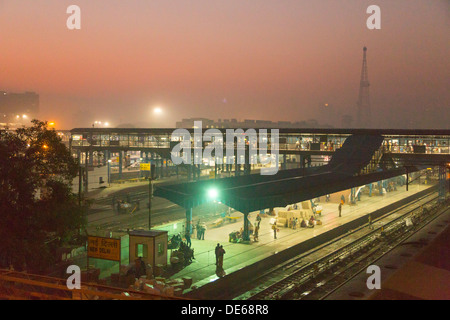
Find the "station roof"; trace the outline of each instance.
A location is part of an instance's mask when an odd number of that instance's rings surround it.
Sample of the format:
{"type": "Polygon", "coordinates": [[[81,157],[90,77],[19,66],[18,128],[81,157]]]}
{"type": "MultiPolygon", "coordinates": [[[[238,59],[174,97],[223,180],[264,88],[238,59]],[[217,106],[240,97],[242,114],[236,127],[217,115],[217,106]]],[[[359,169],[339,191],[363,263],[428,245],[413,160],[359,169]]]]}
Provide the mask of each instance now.
{"type": "MultiPolygon", "coordinates": [[[[418,136],[443,136],[447,139],[450,135],[450,129],[369,129],[349,128],[351,129],[337,128],[279,128],[279,134],[290,134],[295,135],[306,134],[329,135],[372,135],[405,136],[417,137],[418,136]]],[[[191,128],[75,128],[69,131],[73,134],[88,133],[110,133],[133,134],[170,134],[177,129],[184,129],[193,133],[195,129],[191,128]]],[[[213,128],[223,132],[229,129],[239,129],[237,128],[213,128]]],[[[276,128],[267,128],[269,134],[271,129],[278,129],[276,128]]],[[[203,128],[202,131],[210,130],[207,128],[203,128]]],[[[242,128],[244,131],[250,128],[242,128]]],[[[255,130],[259,130],[261,128],[254,128],[255,130]]]]}
{"type": "Polygon", "coordinates": [[[369,163],[374,153],[381,145],[383,137],[379,135],[352,135],[347,139],[342,147],[336,151],[332,159],[326,166],[278,171],[277,175],[267,176],[254,174],[237,177],[161,186],[156,187],[155,195],[165,198],[187,209],[214,200],[219,201],[241,212],[248,212],[273,207],[278,207],[310,199],[321,195],[328,194],[349,188],[363,185],[367,183],[403,174],[405,169],[397,169],[386,172],[382,171],[371,174],[358,176],[357,174],[369,163]]]}

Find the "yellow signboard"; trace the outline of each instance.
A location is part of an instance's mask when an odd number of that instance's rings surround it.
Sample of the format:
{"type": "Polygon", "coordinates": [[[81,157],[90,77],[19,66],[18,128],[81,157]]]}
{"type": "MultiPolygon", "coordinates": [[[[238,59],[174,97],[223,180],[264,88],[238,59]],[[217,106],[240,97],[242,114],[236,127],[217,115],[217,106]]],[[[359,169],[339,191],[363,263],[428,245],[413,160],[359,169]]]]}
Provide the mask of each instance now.
{"type": "Polygon", "coordinates": [[[103,259],[107,260],[120,261],[120,256],[121,244],[120,239],[105,238],[101,237],[88,236],[88,257],[103,259]]]}
{"type": "Polygon", "coordinates": [[[215,171],[212,171],[212,169],[209,173],[209,178],[211,179],[215,179],[215,171]]]}
{"type": "Polygon", "coordinates": [[[143,171],[150,171],[151,169],[151,164],[149,163],[141,163],[140,166],[140,170],[143,171]]]}

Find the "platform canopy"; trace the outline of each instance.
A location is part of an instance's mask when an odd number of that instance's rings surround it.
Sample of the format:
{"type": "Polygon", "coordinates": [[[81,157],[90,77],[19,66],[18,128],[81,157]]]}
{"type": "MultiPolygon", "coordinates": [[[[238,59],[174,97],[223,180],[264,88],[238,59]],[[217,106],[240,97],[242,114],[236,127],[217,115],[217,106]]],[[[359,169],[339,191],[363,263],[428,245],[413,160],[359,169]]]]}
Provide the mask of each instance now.
{"type": "Polygon", "coordinates": [[[266,176],[255,174],[212,180],[207,180],[171,185],[157,186],[154,195],[165,198],[187,209],[191,208],[206,202],[216,200],[241,212],[249,212],[268,208],[285,206],[293,203],[311,199],[323,195],[400,175],[404,173],[404,169],[395,169],[387,171],[381,171],[365,175],[357,175],[364,167],[368,165],[374,154],[381,146],[384,138],[380,135],[353,135],[348,137],[342,147],[336,151],[328,164],[320,167],[304,168],[279,171],[276,175],[266,176]]]}

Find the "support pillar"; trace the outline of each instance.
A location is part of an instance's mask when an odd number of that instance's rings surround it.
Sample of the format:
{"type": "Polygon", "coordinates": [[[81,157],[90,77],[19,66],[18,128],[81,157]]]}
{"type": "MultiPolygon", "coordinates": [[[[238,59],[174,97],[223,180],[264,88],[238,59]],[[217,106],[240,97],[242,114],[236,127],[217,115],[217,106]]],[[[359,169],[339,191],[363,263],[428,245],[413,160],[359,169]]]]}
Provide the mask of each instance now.
{"type": "Polygon", "coordinates": [[[187,233],[192,234],[192,207],[187,209],[186,210],[186,232],[189,232],[187,233]]]}
{"type": "Polygon", "coordinates": [[[217,179],[218,167],[217,163],[217,159],[215,158],[216,159],[214,163],[214,170],[215,174],[214,178],[217,179]]]}
{"type": "Polygon", "coordinates": [[[94,151],[93,153],[93,151],[89,151],[89,165],[92,166],[93,166],[94,151]]]}
{"type": "Polygon", "coordinates": [[[409,173],[407,169],[406,171],[406,191],[408,191],[409,183],[409,173]]]}
{"type": "Polygon", "coordinates": [[[248,217],[249,213],[248,212],[244,212],[244,222],[243,239],[244,241],[248,241],[250,240],[249,227],[249,222],[248,217]]]}
{"type": "Polygon", "coordinates": [[[89,153],[87,152],[85,152],[85,179],[84,184],[85,182],[84,192],[88,193],[88,163],[89,165],[88,157],[89,153]]]}
{"type": "Polygon", "coordinates": [[[445,165],[440,165],[439,168],[439,192],[438,201],[440,202],[444,202],[446,201],[447,185],[447,176],[446,178],[447,173],[447,169],[446,169],[445,165]]]}
{"type": "Polygon", "coordinates": [[[119,151],[119,180],[123,179],[122,178],[123,161],[123,151],[119,151]]]}

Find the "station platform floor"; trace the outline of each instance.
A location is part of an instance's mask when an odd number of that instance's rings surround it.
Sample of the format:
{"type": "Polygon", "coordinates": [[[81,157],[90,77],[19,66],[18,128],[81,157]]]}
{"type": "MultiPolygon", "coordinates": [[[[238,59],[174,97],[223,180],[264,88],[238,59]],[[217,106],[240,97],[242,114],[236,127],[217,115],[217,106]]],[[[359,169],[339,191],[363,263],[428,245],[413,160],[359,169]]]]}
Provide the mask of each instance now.
{"type": "MultiPolygon", "coordinates": [[[[173,279],[187,277],[192,278],[192,290],[217,280],[215,261],[215,248],[218,243],[222,244],[225,251],[223,266],[226,274],[230,274],[250,265],[254,264],[281,251],[363,216],[422,191],[433,186],[420,184],[410,184],[407,192],[405,186],[398,187],[396,191],[389,192],[383,195],[374,192],[371,197],[364,195],[355,205],[345,204],[342,209],[342,217],[338,217],[338,203],[320,202],[323,210],[321,215],[316,215],[316,220],[321,220],[323,225],[317,225],[313,228],[302,228],[298,227],[294,230],[289,228],[279,228],[276,240],[269,220],[275,216],[262,217],[258,242],[254,242],[251,236],[251,243],[229,243],[229,233],[239,231],[243,225],[242,216],[237,222],[228,224],[215,228],[208,228],[205,233],[205,240],[191,239],[191,246],[194,250],[194,259],[192,263],[169,277],[173,279]]],[[[252,212],[249,217],[250,222],[254,225],[257,212],[252,212]]],[[[279,210],[284,208],[275,208],[275,213],[279,210]]],[[[235,213],[236,217],[242,213],[235,213]]],[[[168,253],[169,259],[171,249],[168,253]]]]}

